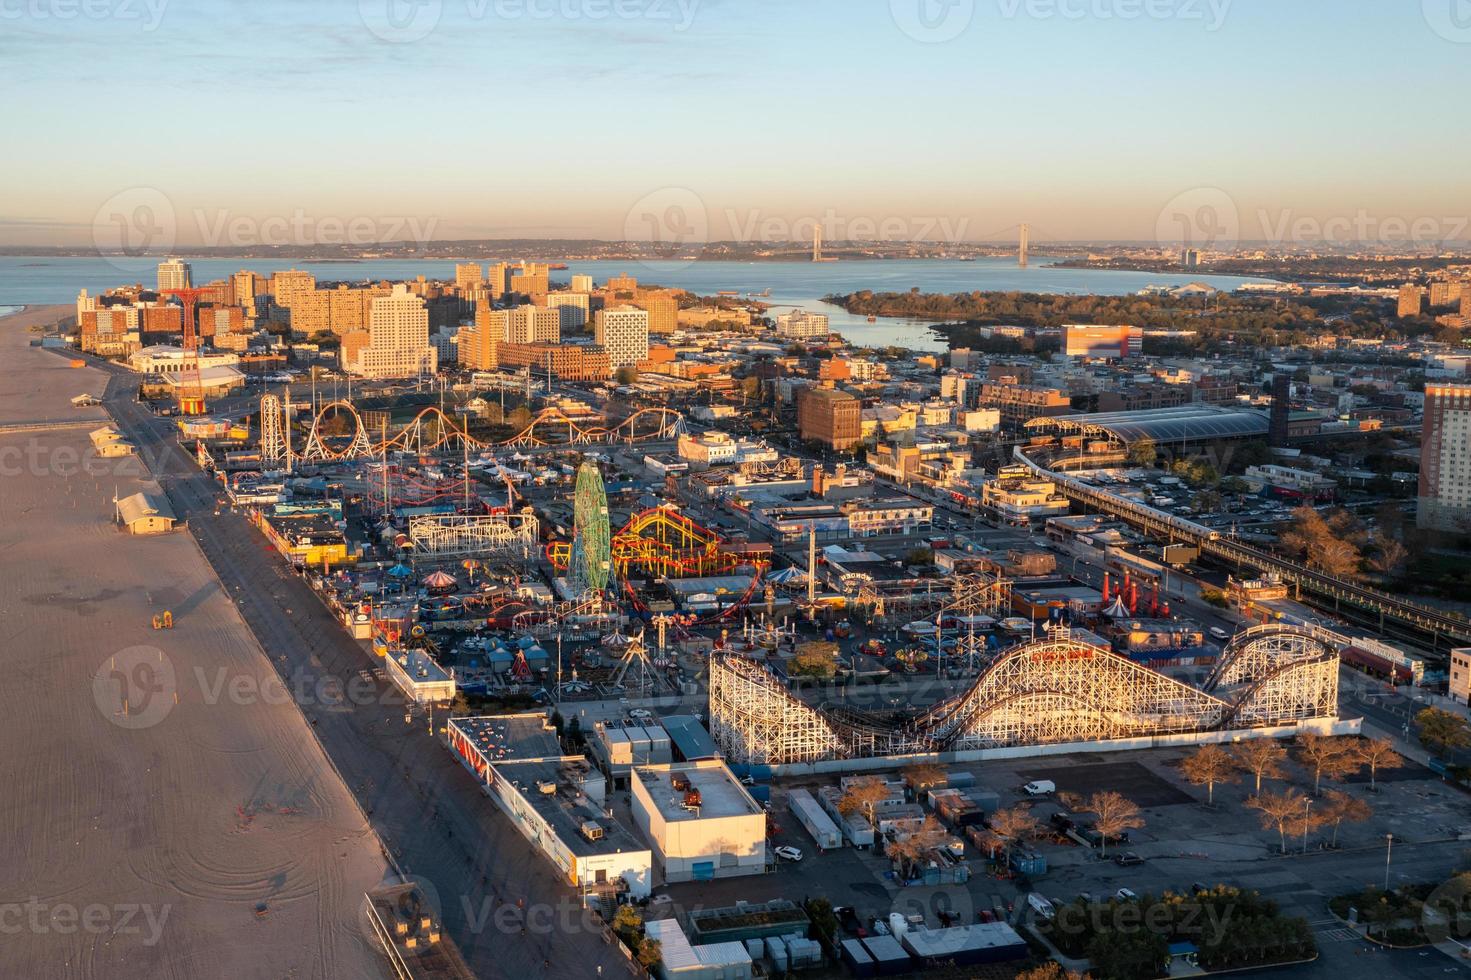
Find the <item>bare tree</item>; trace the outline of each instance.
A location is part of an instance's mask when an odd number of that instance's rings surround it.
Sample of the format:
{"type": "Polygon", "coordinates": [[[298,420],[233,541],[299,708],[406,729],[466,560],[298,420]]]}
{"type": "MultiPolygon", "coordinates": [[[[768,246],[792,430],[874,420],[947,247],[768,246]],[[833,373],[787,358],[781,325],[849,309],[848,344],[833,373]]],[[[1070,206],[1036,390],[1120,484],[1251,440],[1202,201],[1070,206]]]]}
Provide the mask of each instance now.
{"type": "Polygon", "coordinates": [[[1367,803],[1340,790],[1329,790],[1321,804],[1320,810],[1324,823],[1333,825],[1332,846],[1336,847],[1339,828],[1343,822],[1358,823],[1366,821],[1372,817],[1374,811],[1367,803]]]}
{"type": "Polygon", "coordinates": [[[1033,839],[1039,830],[1039,822],[1028,806],[1018,805],[1009,809],[997,811],[992,817],[990,823],[992,832],[1002,841],[1004,857],[1008,860],[1011,849],[1015,846],[1033,839]]]}
{"type": "Polygon", "coordinates": [[[1114,791],[1100,791],[1090,796],[1085,805],[1086,810],[1096,815],[1094,827],[1102,837],[1100,844],[1102,854],[1106,855],[1106,849],[1109,838],[1116,837],[1128,830],[1143,827],[1144,823],[1140,808],[1137,804],[1114,791]]]}
{"type": "Polygon", "coordinates": [[[1083,797],[1078,793],[1071,791],[1059,791],[1055,793],[1055,798],[1058,803],[1070,812],[1076,812],[1082,810],[1084,805],[1083,797]]]}
{"type": "Polygon", "coordinates": [[[921,865],[928,854],[943,844],[949,835],[943,825],[933,816],[927,816],[923,822],[920,829],[902,840],[888,845],[887,850],[891,857],[900,863],[901,871],[912,873],[921,865]]]}
{"type": "Polygon", "coordinates": [[[1345,512],[1338,512],[1326,518],[1311,506],[1302,506],[1293,511],[1291,527],[1280,538],[1282,545],[1291,553],[1300,557],[1311,567],[1337,577],[1351,579],[1358,576],[1362,559],[1359,549],[1359,540],[1362,536],[1354,518],[1345,512]]]}
{"type": "Polygon", "coordinates": [[[1402,767],[1405,761],[1398,753],[1390,740],[1382,738],[1361,740],[1356,747],[1356,752],[1360,761],[1369,768],[1371,776],[1371,790],[1377,790],[1376,778],[1378,769],[1392,769],[1402,767]]]}
{"type": "Polygon", "coordinates": [[[1208,743],[1201,746],[1181,763],[1182,772],[1190,783],[1197,786],[1206,786],[1208,790],[1208,805],[1213,805],[1213,793],[1215,785],[1237,781],[1236,762],[1219,744],[1208,743]]]}
{"type": "Polygon", "coordinates": [[[907,784],[918,793],[933,787],[944,786],[947,782],[947,776],[944,768],[933,763],[916,763],[905,768],[902,774],[907,784]]]}
{"type": "Polygon", "coordinates": [[[1065,970],[1056,960],[1050,960],[1045,963],[1032,969],[1023,971],[1016,976],[1015,980],[1086,980],[1085,975],[1071,970],[1065,970]]]}
{"type": "Polygon", "coordinates": [[[839,812],[846,816],[856,812],[862,812],[873,824],[874,807],[889,798],[890,794],[889,788],[879,778],[870,776],[857,780],[851,784],[846,792],[839,798],[838,805],[839,812]]]}
{"type": "Polygon", "coordinates": [[[1280,779],[1284,774],[1283,764],[1286,758],[1286,751],[1274,740],[1265,738],[1249,740],[1239,744],[1233,749],[1233,756],[1238,766],[1244,771],[1253,775],[1255,779],[1255,793],[1260,796],[1263,779],[1280,779]]]}
{"type": "Polygon", "coordinates": [[[1409,550],[1398,540],[1383,533],[1377,533],[1372,537],[1377,552],[1368,562],[1375,571],[1387,576],[1396,575],[1409,559],[1409,550]]]}
{"type": "Polygon", "coordinates": [[[1279,841],[1284,854],[1286,849],[1285,841],[1287,828],[1293,820],[1301,817],[1308,807],[1308,797],[1295,787],[1290,787],[1280,792],[1260,793],[1248,799],[1247,806],[1258,811],[1264,829],[1277,829],[1279,833],[1279,841]]]}
{"type": "Polygon", "coordinates": [[[1359,769],[1362,765],[1348,740],[1341,738],[1308,733],[1298,736],[1297,742],[1299,761],[1314,772],[1314,796],[1321,792],[1321,778],[1326,774],[1332,777],[1346,775],[1359,769]]]}

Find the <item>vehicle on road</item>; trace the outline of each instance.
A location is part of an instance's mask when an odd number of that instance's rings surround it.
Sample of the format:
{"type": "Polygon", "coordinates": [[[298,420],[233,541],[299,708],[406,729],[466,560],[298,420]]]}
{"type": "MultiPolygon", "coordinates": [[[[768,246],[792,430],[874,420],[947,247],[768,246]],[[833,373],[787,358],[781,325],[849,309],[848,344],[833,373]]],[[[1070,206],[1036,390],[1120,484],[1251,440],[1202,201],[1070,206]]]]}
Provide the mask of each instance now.
{"type": "Polygon", "coordinates": [[[1055,907],[1047,898],[1037,893],[1030,893],[1027,898],[1028,906],[1038,915],[1049,920],[1054,919],[1056,915],[1055,907]]]}
{"type": "Polygon", "coordinates": [[[803,857],[802,851],[798,848],[788,845],[783,845],[774,848],[773,853],[778,857],[791,862],[800,862],[803,857]]]}
{"type": "Polygon", "coordinates": [[[1126,902],[1138,900],[1138,895],[1130,889],[1126,887],[1120,887],[1115,894],[1115,899],[1121,902],[1126,902]]]}
{"type": "Polygon", "coordinates": [[[1211,636],[1217,640],[1224,642],[1230,638],[1230,634],[1221,627],[1210,627],[1208,631],[1211,636]]]}
{"type": "Polygon", "coordinates": [[[1040,780],[1027,783],[1022,789],[1027,795],[1035,797],[1048,795],[1056,792],[1056,785],[1054,781],[1048,780],[1040,780]]]}
{"type": "Polygon", "coordinates": [[[1121,867],[1130,867],[1144,864],[1144,859],[1138,854],[1134,852],[1127,852],[1127,853],[1116,855],[1114,859],[1117,864],[1121,867]]]}

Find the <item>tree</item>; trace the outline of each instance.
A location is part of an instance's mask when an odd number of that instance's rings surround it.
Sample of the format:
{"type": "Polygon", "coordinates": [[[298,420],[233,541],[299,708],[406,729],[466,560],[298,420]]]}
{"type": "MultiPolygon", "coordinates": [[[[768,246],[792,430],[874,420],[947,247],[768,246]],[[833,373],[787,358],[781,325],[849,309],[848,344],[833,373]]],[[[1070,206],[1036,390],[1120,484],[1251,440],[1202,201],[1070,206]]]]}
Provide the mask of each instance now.
{"type": "Polygon", "coordinates": [[[1145,438],[1134,442],[1129,448],[1128,456],[1130,463],[1137,466],[1150,467],[1155,465],[1158,455],[1158,447],[1153,440],[1145,438]]]}
{"type": "Polygon", "coordinates": [[[836,674],[836,663],[839,650],[838,644],[824,641],[810,641],[797,645],[792,662],[792,672],[799,675],[824,679],[831,679],[836,674]]]}
{"type": "Polygon", "coordinates": [[[620,905],[614,915],[612,926],[615,933],[619,935],[630,948],[634,948],[638,937],[642,930],[643,922],[640,912],[636,907],[629,905],[620,905]]]}
{"type": "Polygon", "coordinates": [[[1084,807],[1097,816],[1093,828],[1102,836],[1100,853],[1105,856],[1108,840],[1119,836],[1128,830],[1143,827],[1145,822],[1138,805],[1115,791],[1101,791],[1090,795],[1084,807]]]}
{"type": "Polygon", "coordinates": [[[1391,769],[1401,767],[1404,761],[1395,749],[1392,742],[1387,739],[1362,739],[1355,748],[1359,760],[1370,769],[1371,779],[1371,790],[1377,790],[1376,780],[1378,768],[1391,769]]]}
{"type": "Polygon", "coordinates": [[[1324,823],[1333,825],[1332,844],[1336,847],[1339,828],[1343,822],[1358,823],[1366,821],[1372,817],[1373,811],[1367,803],[1340,790],[1329,790],[1320,805],[1320,812],[1324,823]]]}
{"type": "Polygon", "coordinates": [[[1450,750],[1471,746],[1471,726],[1459,716],[1438,708],[1426,708],[1415,715],[1419,741],[1438,756],[1445,756],[1450,750]]]}
{"type": "Polygon", "coordinates": [[[1387,576],[1392,576],[1399,573],[1409,558],[1409,551],[1401,541],[1382,533],[1376,533],[1372,539],[1377,552],[1368,562],[1375,571],[1387,576]]]}
{"type": "Polygon", "coordinates": [[[912,874],[925,860],[928,854],[942,845],[949,836],[948,832],[936,817],[932,815],[925,818],[920,829],[897,842],[887,845],[887,851],[892,858],[899,863],[901,873],[912,874]]]}
{"type": "Polygon", "coordinates": [[[1008,861],[1011,849],[1034,838],[1039,830],[1039,822],[1028,806],[1023,804],[1004,810],[1000,810],[994,813],[990,822],[991,831],[1003,842],[1003,858],[1008,861]]]}
{"type": "Polygon", "coordinates": [[[1232,753],[1237,765],[1244,771],[1253,775],[1255,779],[1255,793],[1260,795],[1263,779],[1280,779],[1284,775],[1283,764],[1287,753],[1275,740],[1264,739],[1255,739],[1238,744],[1232,753]]]}
{"type": "Polygon", "coordinates": [[[848,789],[838,801],[839,812],[846,816],[856,812],[861,812],[873,823],[873,807],[890,798],[890,791],[886,784],[876,777],[870,776],[857,780],[850,784],[848,789]]]}
{"type": "Polygon", "coordinates": [[[1050,960],[1045,963],[1029,970],[1025,970],[1017,974],[1015,980],[1086,980],[1085,975],[1071,970],[1065,970],[1056,960],[1050,960]]]}
{"type": "Polygon", "coordinates": [[[1092,963],[1098,976],[1104,980],[1134,980],[1164,976],[1167,972],[1168,942],[1164,936],[1147,929],[1106,929],[1096,934],[1086,946],[1086,956],[1092,963]]]}
{"type": "Polygon", "coordinates": [[[1306,733],[1297,738],[1299,762],[1314,772],[1314,783],[1313,792],[1316,797],[1321,791],[1321,777],[1326,774],[1332,778],[1350,773],[1361,767],[1351,744],[1345,739],[1306,733]]]}
{"type": "Polygon", "coordinates": [[[902,774],[907,784],[918,793],[930,788],[946,785],[948,779],[944,768],[934,763],[916,763],[905,768],[902,774]]]}
{"type": "Polygon", "coordinates": [[[1248,799],[1247,806],[1258,811],[1264,829],[1277,829],[1282,852],[1286,851],[1286,831],[1288,826],[1294,819],[1302,816],[1308,810],[1309,798],[1295,787],[1288,787],[1285,791],[1260,793],[1248,799]]]}
{"type": "Polygon", "coordinates": [[[621,385],[629,385],[637,382],[639,375],[637,368],[632,366],[624,366],[617,369],[614,375],[614,380],[621,385]]]}
{"type": "Polygon", "coordinates": [[[1201,746],[1182,762],[1182,772],[1191,784],[1199,786],[1206,786],[1208,790],[1208,805],[1213,805],[1213,791],[1216,784],[1233,782],[1237,780],[1236,764],[1230,755],[1219,744],[1209,743],[1201,746]]]}
{"type": "Polygon", "coordinates": [[[1292,511],[1292,527],[1281,535],[1281,543],[1288,552],[1301,558],[1311,567],[1338,578],[1352,579],[1359,574],[1361,559],[1357,541],[1360,536],[1356,521],[1349,513],[1341,511],[1327,518],[1314,508],[1306,505],[1292,511]]]}
{"type": "Polygon", "coordinates": [[[639,963],[647,969],[652,971],[662,960],[662,946],[661,941],[646,937],[638,944],[637,955],[639,963]]]}

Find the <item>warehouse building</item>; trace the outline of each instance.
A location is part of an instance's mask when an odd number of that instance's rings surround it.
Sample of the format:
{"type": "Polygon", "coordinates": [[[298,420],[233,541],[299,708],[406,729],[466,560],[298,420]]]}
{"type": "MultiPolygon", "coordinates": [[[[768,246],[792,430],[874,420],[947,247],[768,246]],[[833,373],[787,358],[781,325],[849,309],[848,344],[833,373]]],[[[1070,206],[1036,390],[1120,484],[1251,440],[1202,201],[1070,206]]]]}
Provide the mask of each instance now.
{"type": "Polygon", "coordinates": [[[139,492],[116,502],[118,523],[131,534],[142,535],[165,533],[171,530],[176,522],[176,518],[166,498],[160,493],[139,492]]]}
{"type": "Polygon", "coordinates": [[[633,818],[661,861],[666,882],[699,881],[764,873],[767,866],[765,813],[720,760],[666,765],[636,766],[631,772],[633,818]]]}

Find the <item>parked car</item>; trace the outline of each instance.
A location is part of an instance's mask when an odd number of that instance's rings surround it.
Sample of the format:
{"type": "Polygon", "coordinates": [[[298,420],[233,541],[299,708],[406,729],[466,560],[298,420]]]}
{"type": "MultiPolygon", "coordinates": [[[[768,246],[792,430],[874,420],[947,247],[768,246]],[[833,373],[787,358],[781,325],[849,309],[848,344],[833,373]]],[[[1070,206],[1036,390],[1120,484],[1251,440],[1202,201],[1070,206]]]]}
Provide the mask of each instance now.
{"type": "Polygon", "coordinates": [[[1077,825],[1075,820],[1067,814],[1062,812],[1058,812],[1051,815],[1050,820],[1051,824],[1060,832],[1064,832],[1075,829],[1077,825]]]}
{"type": "Polygon", "coordinates": [[[1048,795],[1056,791],[1056,783],[1050,780],[1039,780],[1028,783],[1022,787],[1023,792],[1030,796],[1043,796],[1048,795]]]}
{"type": "Polygon", "coordinates": [[[783,845],[775,847],[773,852],[776,856],[785,860],[795,862],[800,862],[803,857],[802,851],[798,848],[788,845],[783,845]]]}
{"type": "Polygon", "coordinates": [[[1034,892],[1028,895],[1027,901],[1030,908],[1038,915],[1045,919],[1050,920],[1056,918],[1056,910],[1052,903],[1042,895],[1034,892]]]}
{"type": "Polygon", "coordinates": [[[1140,865],[1144,864],[1144,859],[1138,854],[1134,852],[1126,852],[1126,853],[1115,855],[1114,861],[1121,867],[1128,867],[1140,865]]]}

